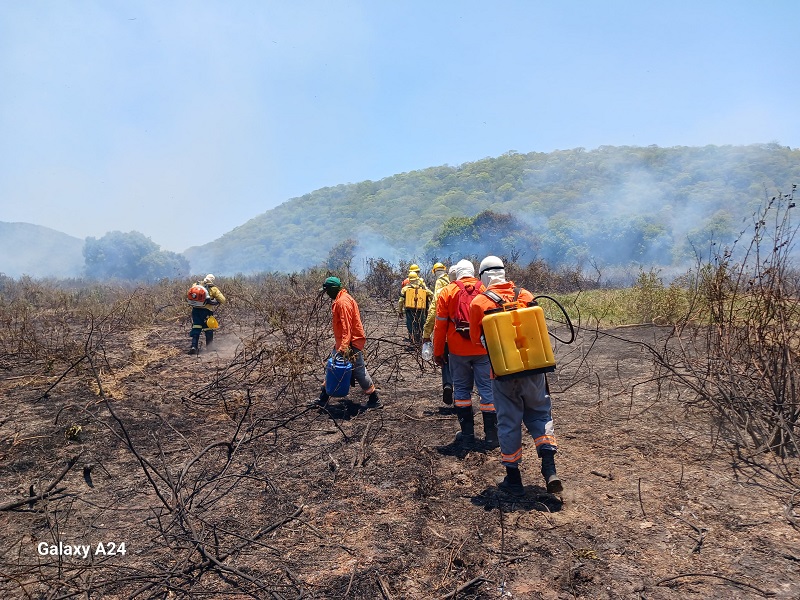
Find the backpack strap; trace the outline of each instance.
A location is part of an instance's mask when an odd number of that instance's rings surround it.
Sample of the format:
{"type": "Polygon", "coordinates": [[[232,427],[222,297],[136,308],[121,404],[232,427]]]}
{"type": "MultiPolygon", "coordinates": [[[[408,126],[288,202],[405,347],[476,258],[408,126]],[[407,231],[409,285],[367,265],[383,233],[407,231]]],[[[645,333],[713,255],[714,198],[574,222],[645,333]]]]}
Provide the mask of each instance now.
{"type": "Polygon", "coordinates": [[[494,292],[490,290],[487,290],[482,293],[494,302],[498,306],[502,306],[504,303],[503,299],[499,295],[494,292]]]}
{"type": "Polygon", "coordinates": [[[514,297],[508,302],[504,301],[502,297],[493,291],[489,290],[484,291],[483,294],[494,302],[497,306],[497,308],[487,310],[484,314],[489,314],[506,310],[506,305],[514,305],[518,303],[518,299],[521,289],[520,287],[514,287],[514,297]]]}

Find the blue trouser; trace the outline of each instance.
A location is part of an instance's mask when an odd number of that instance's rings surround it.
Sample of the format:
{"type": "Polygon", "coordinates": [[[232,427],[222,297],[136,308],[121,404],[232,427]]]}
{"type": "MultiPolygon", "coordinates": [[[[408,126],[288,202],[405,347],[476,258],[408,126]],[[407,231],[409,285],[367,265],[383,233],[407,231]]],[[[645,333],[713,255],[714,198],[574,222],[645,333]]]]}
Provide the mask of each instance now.
{"type": "Polygon", "coordinates": [[[529,376],[499,380],[493,379],[494,404],[497,414],[498,432],[501,454],[501,460],[504,465],[515,466],[522,461],[522,423],[533,438],[538,454],[544,449],[556,451],[557,447],[551,411],[552,407],[551,398],[547,390],[545,375],[541,373],[529,376]]]}
{"type": "Polygon", "coordinates": [[[464,356],[451,353],[448,360],[449,372],[452,378],[454,393],[454,404],[456,408],[472,407],[472,395],[473,387],[477,388],[481,398],[480,403],[481,412],[494,412],[490,360],[488,355],[472,355],[464,356]]]}

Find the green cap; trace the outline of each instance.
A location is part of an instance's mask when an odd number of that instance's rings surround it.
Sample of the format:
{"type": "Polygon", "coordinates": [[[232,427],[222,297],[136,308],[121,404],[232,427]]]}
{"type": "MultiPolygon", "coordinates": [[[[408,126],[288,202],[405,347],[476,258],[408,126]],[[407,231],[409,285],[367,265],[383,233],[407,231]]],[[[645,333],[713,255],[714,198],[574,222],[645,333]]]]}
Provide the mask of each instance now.
{"type": "Polygon", "coordinates": [[[335,288],[339,289],[342,287],[341,280],[337,277],[328,277],[325,281],[322,287],[319,291],[324,291],[330,288],[335,288]]]}

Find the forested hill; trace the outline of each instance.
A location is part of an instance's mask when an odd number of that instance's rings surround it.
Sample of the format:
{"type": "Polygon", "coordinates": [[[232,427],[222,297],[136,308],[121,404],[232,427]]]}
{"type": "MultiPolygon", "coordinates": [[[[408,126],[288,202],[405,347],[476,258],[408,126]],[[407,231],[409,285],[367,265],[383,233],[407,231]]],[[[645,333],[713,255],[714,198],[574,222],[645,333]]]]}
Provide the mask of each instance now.
{"type": "Polygon", "coordinates": [[[355,257],[381,257],[391,260],[470,253],[469,248],[435,248],[431,240],[440,235],[442,226],[454,217],[472,217],[486,210],[514,215],[531,228],[540,242],[535,255],[555,263],[594,259],[603,264],[682,264],[691,253],[690,242],[701,244],[710,238],[722,240],[735,238],[767,195],[790,191],[792,184],[800,182],[800,151],[773,144],[742,146],[670,147],[602,147],[589,151],[580,148],[546,153],[510,153],[456,166],[441,166],[395,175],[384,179],[324,188],[286,202],[254,218],[211,243],[185,251],[193,270],[227,274],[267,271],[293,271],[324,262],[331,248],[351,237],[360,243],[355,257]]]}
{"type": "Polygon", "coordinates": [[[0,222],[0,243],[3,249],[3,256],[0,262],[0,273],[10,277],[18,277],[25,275],[37,278],[65,278],[76,277],[81,274],[84,263],[83,250],[84,240],[46,227],[26,223],[10,222],[0,222]]]}

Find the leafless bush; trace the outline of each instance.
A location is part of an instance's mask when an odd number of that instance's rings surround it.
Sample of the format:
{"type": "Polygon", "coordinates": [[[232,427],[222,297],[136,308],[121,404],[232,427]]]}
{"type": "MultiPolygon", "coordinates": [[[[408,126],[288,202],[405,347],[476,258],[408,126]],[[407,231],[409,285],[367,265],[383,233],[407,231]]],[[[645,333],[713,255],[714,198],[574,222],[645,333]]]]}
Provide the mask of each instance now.
{"type": "Polygon", "coordinates": [[[718,416],[744,459],[764,466],[764,451],[779,459],[781,476],[798,487],[796,467],[791,466],[800,454],[798,437],[800,422],[798,359],[800,351],[800,287],[794,261],[794,246],[798,225],[792,222],[795,205],[793,193],[771,197],[755,215],[748,240],[744,231],[737,244],[727,248],[715,248],[709,262],[698,261],[698,268],[684,279],[690,290],[690,301],[669,345],[655,353],[663,375],[687,385],[696,395],[695,404],[712,409],[718,416]]]}
{"type": "Polygon", "coordinates": [[[586,277],[581,268],[576,266],[572,268],[563,266],[555,270],[542,260],[536,260],[523,267],[512,261],[505,261],[507,274],[514,282],[537,293],[556,293],[561,294],[597,288],[597,283],[586,277]]]}
{"type": "Polygon", "coordinates": [[[367,268],[363,283],[364,288],[370,296],[390,300],[395,298],[399,291],[398,283],[402,281],[404,274],[400,266],[396,267],[386,260],[382,258],[375,259],[371,258],[367,260],[367,268]]]}
{"type": "MultiPolygon", "coordinates": [[[[112,394],[113,375],[131,372],[130,337],[165,325],[175,331],[176,344],[191,326],[184,298],[186,283],[166,281],[135,289],[98,285],[65,289],[42,282],[24,281],[15,286],[0,331],[0,357],[38,383],[30,387],[29,405],[47,402],[55,419],[40,436],[43,457],[34,461],[44,475],[30,484],[30,493],[1,504],[0,511],[26,510],[31,534],[0,543],[0,595],[52,598],[85,597],[191,597],[198,591],[254,597],[307,597],[307,586],[293,573],[303,563],[303,553],[295,550],[299,541],[322,535],[299,520],[304,507],[296,502],[296,485],[304,485],[307,493],[324,497],[327,492],[317,476],[309,483],[296,478],[309,469],[291,449],[318,442],[317,411],[305,407],[324,377],[323,362],[332,348],[330,300],[317,292],[326,272],[217,279],[229,301],[217,311],[225,327],[240,340],[234,352],[187,392],[161,381],[161,406],[182,405],[179,416],[169,416],[145,399],[112,394]],[[147,556],[119,561],[110,556],[81,563],[59,556],[30,557],[30,537],[52,544],[97,538],[97,523],[111,522],[147,556]],[[67,472],[82,470],[88,486],[94,478],[108,478],[109,496],[87,502],[75,483],[65,484],[67,472]]],[[[391,332],[400,325],[381,323],[385,315],[364,296],[362,310],[369,328],[368,365],[379,384],[398,377],[405,345],[391,332]]],[[[343,464],[348,443],[360,444],[361,466],[369,443],[381,432],[379,425],[362,432],[347,431],[334,419],[332,429],[342,434],[325,447],[325,458],[343,464]]],[[[347,477],[347,468],[339,468],[336,476],[347,477]]]]}

